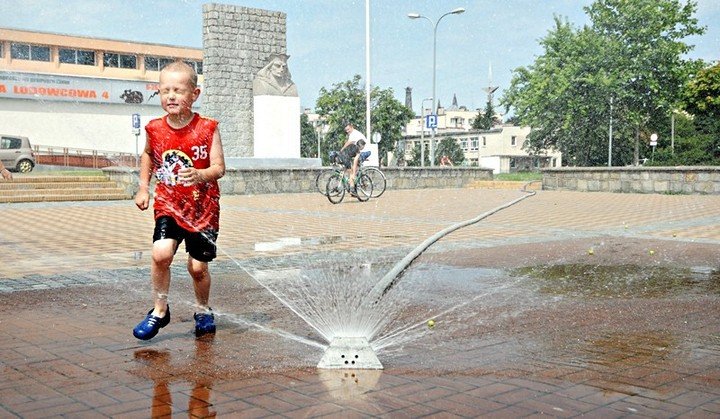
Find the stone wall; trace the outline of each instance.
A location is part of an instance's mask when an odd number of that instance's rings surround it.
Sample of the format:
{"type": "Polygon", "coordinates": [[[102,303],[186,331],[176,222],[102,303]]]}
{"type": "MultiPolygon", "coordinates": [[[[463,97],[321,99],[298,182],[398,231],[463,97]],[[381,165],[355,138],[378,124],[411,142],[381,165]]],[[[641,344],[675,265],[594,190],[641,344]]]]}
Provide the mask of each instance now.
{"type": "MultiPolygon", "coordinates": [[[[225,176],[219,181],[222,194],[234,195],[288,193],[316,192],[315,179],[320,170],[325,168],[307,168],[269,169],[257,168],[255,169],[228,169],[225,176]]],[[[474,168],[406,168],[382,168],[387,178],[387,189],[463,188],[471,186],[479,181],[492,180],[492,169],[474,168]]],[[[126,192],[132,195],[136,193],[138,186],[138,169],[118,167],[103,168],[104,173],[112,180],[123,186],[126,192]]]]}
{"type": "Polygon", "coordinates": [[[203,89],[203,114],[219,120],[225,157],[253,157],[253,98],[252,83],[256,73],[265,65],[270,54],[277,53],[286,54],[286,13],[244,7],[210,3],[203,5],[203,71],[205,82],[203,89]]]}
{"type": "Polygon", "coordinates": [[[543,178],[542,183],[544,190],[601,191],[606,192],[693,194],[720,194],[720,167],[600,167],[594,168],[563,167],[563,168],[542,169],[543,178]]]}

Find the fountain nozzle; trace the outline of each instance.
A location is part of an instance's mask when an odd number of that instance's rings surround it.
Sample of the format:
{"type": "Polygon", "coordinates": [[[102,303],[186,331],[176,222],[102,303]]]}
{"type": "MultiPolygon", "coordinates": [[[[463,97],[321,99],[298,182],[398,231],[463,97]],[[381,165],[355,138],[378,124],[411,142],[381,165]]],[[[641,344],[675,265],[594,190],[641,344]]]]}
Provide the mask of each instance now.
{"type": "Polygon", "coordinates": [[[331,342],[325,353],[316,368],[327,369],[383,369],[383,367],[366,338],[362,337],[336,337],[331,342]]]}

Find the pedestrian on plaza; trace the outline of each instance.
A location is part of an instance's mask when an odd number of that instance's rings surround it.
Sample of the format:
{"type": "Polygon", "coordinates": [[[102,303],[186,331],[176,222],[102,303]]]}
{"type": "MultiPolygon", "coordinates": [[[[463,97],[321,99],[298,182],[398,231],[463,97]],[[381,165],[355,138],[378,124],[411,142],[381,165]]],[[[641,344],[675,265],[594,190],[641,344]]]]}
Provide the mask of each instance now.
{"type": "Polygon", "coordinates": [[[10,181],[14,180],[13,179],[12,173],[6,168],[2,162],[1,160],[0,163],[0,174],[2,174],[3,179],[10,181]]]}
{"type": "Polygon", "coordinates": [[[185,249],[188,254],[187,269],[193,280],[196,302],[195,333],[198,337],[216,330],[213,313],[209,305],[211,278],[207,264],[216,257],[219,223],[219,207],[220,193],[217,180],[225,174],[224,154],[217,121],[200,115],[191,109],[200,94],[195,70],[184,62],[178,61],[169,64],[160,71],[159,92],[161,105],[166,115],[149,122],[145,128],[147,139],[140,163],[140,181],[134,204],[142,211],[149,207],[151,174],[157,178],[153,204],[155,224],[153,239],[151,269],[152,291],[154,307],[133,330],[134,337],[143,340],[149,340],[171,321],[168,300],[171,275],[170,267],[179,245],[185,240],[185,249]]]}

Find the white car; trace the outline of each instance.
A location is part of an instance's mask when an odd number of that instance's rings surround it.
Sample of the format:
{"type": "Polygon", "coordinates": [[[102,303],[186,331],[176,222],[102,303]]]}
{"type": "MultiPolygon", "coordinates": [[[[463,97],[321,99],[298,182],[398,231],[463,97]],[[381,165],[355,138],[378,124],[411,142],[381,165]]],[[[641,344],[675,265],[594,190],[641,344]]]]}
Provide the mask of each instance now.
{"type": "Polygon", "coordinates": [[[23,173],[27,173],[32,171],[36,163],[34,154],[28,137],[0,134],[0,159],[5,167],[9,170],[23,173]]]}

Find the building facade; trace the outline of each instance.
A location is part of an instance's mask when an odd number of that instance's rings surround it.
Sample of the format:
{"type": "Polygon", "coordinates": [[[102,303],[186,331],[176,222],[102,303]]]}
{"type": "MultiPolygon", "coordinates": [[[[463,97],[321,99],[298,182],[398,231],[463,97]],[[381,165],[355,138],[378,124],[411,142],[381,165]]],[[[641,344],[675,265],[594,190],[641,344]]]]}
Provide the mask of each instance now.
{"type": "MultiPolygon", "coordinates": [[[[28,136],[35,147],[53,147],[134,153],[145,144],[144,129],[137,136],[133,130],[133,114],[139,114],[141,126],[163,114],[157,94],[159,71],[165,64],[177,60],[183,60],[195,68],[199,76],[199,84],[203,84],[202,49],[84,37],[50,33],[0,28],[0,134],[28,136]]],[[[203,103],[201,94],[197,107],[203,103]]]]}
{"type": "MultiPolygon", "coordinates": [[[[550,150],[532,155],[524,150],[524,145],[531,128],[500,124],[489,130],[474,130],[472,126],[481,109],[470,110],[463,106],[458,106],[455,95],[452,104],[448,109],[438,105],[436,117],[435,139],[436,145],[444,139],[454,138],[464,153],[464,165],[492,168],[495,174],[533,170],[550,167],[559,167],[563,164],[561,152],[550,150]]],[[[407,162],[413,158],[413,151],[418,143],[424,143],[425,155],[429,155],[432,129],[427,127],[425,118],[431,114],[431,109],[426,108],[417,116],[409,121],[405,128],[404,138],[405,142],[405,158],[407,162]]],[[[496,120],[502,120],[502,115],[496,113],[496,120]]]]}
{"type": "MultiPolygon", "coordinates": [[[[541,168],[560,167],[562,163],[562,154],[554,151],[531,155],[523,149],[524,144],[531,129],[527,127],[509,126],[499,126],[489,130],[445,131],[435,133],[436,147],[444,139],[451,138],[455,140],[463,151],[465,160],[463,164],[467,166],[479,166],[493,169],[493,173],[512,173],[510,172],[536,170],[541,168]]],[[[425,148],[425,156],[429,154],[431,137],[429,133],[422,135],[405,135],[405,159],[408,161],[412,159],[415,146],[422,141],[425,148]]]]}

